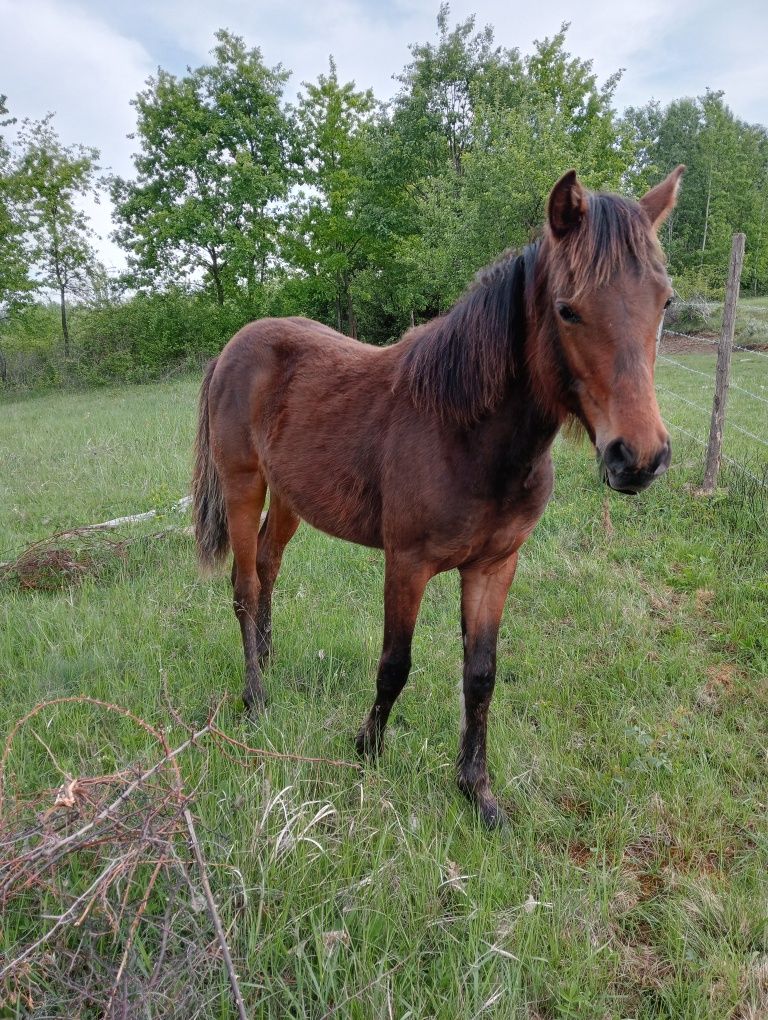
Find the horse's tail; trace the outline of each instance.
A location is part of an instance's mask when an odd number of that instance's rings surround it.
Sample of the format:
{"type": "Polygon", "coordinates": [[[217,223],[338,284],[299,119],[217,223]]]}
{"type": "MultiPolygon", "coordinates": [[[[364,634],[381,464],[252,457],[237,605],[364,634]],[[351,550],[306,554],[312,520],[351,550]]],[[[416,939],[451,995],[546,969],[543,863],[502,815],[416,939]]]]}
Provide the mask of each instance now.
{"type": "Polygon", "coordinates": [[[198,423],[195,446],[195,465],[192,483],[192,500],[194,529],[199,561],[203,568],[212,569],[222,563],[230,547],[224,497],[219,476],[213,461],[210,444],[209,410],[208,401],[211,381],[218,359],[213,359],[207,367],[200,393],[198,423]]]}

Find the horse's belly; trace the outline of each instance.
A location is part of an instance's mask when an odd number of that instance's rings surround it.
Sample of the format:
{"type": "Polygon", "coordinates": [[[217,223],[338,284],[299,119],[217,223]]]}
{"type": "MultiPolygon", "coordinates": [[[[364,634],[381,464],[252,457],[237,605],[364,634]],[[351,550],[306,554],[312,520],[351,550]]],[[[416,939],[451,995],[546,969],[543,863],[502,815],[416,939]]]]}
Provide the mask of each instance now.
{"type": "Polygon", "coordinates": [[[321,471],[315,472],[308,470],[300,477],[293,471],[268,471],[268,486],[288,501],[299,517],[316,528],[332,536],[363,545],[378,548],[383,548],[381,522],[381,502],[377,492],[369,482],[346,472],[332,476],[321,471]]]}
{"type": "Polygon", "coordinates": [[[383,543],[379,518],[363,511],[350,513],[348,506],[343,512],[334,512],[314,504],[307,507],[303,513],[297,508],[300,517],[317,529],[334,537],[373,548],[383,548],[383,543]]]}

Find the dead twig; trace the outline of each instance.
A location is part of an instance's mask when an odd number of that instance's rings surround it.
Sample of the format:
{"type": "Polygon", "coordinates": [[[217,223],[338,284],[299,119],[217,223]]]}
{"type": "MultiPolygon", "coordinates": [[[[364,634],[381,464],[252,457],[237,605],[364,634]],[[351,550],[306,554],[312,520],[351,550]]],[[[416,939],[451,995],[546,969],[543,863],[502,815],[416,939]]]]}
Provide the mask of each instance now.
{"type": "Polygon", "coordinates": [[[49,846],[43,845],[35,848],[15,861],[16,866],[21,861],[27,865],[43,858],[55,860],[63,856],[69,846],[79,844],[85,835],[92,831],[102,822],[111,816],[151,777],[181,754],[211,730],[209,723],[186,741],[167,754],[133,781],[108,805],[93,818],[79,829],[49,846]]]}
{"type": "MultiPolygon", "coordinates": [[[[32,552],[55,541],[79,537],[95,532],[114,529],[126,524],[137,523],[155,518],[163,514],[163,510],[153,509],[146,512],[128,515],[106,521],[63,530],[29,544],[15,560],[6,562],[0,563],[0,571],[11,572],[27,556],[32,552]]],[[[190,507],[192,500],[190,496],[184,496],[169,507],[171,512],[184,512],[190,507]]]]}
{"type": "MultiPolygon", "coordinates": [[[[183,720],[170,701],[163,677],[163,693],[172,720],[181,728],[171,743],[163,726],[154,725],[119,705],[83,695],[41,701],[15,722],[0,749],[0,907],[31,918],[19,927],[19,942],[0,961],[0,1001],[63,1005],[66,1015],[77,1016],[93,1011],[106,1018],[150,1014],[170,1001],[179,1015],[192,1016],[220,971],[223,959],[240,1020],[246,1016],[235,968],[210,884],[214,861],[206,863],[190,808],[198,785],[185,785],[179,758],[194,746],[202,760],[200,775],[205,776],[208,759],[219,755],[246,769],[254,757],[359,770],[358,763],[259,749],[230,736],[216,725],[222,702],[214,706],[206,723],[195,728],[183,720]],[[39,722],[68,724],[68,714],[52,711],[68,705],[88,706],[134,724],[150,739],[138,762],[103,775],[79,775],[69,762],[56,758],[57,745],[39,722]],[[13,767],[22,737],[38,742],[56,770],[53,780],[61,785],[29,790],[27,779],[19,789],[13,767]],[[161,917],[149,905],[166,899],[161,917]]],[[[327,815],[326,805],[290,840],[316,842],[307,835],[308,827],[327,815]]],[[[283,831],[276,839],[281,851],[290,844],[283,831]]]]}
{"type": "Polygon", "coordinates": [[[37,704],[17,721],[8,733],[0,761],[0,818],[2,817],[4,802],[5,770],[12,745],[18,732],[26,723],[46,709],[66,704],[86,704],[96,706],[123,716],[130,720],[148,733],[162,745],[167,757],[169,749],[165,735],[129,710],[115,704],[91,697],[78,695],[45,700],[37,704]]]}
{"type": "Polygon", "coordinates": [[[238,981],[221,922],[211,890],[208,878],[204,860],[197,836],[192,816],[188,808],[184,808],[183,814],[189,834],[191,845],[198,867],[202,884],[210,915],[215,928],[219,944],[221,949],[240,1020],[248,1020],[238,981]]]}
{"type": "Polygon", "coordinates": [[[17,957],[5,965],[0,971],[0,983],[9,974],[15,970],[48,941],[61,928],[68,922],[73,920],[82,906],[94,898],[103,883],[108,883],[124,865],[124,861],[111,861],[84,892],[78,896],[66,911],[57,918],[53,926],[47,931],[35,942],[29,946],[17,957]]]}
{"type": "Polygon", "coordinates": [[[125,969],[139,924],[148,904],[149,899],[160,872],[166,863],[162,857],[157,863],[149,880],[143,897],[131,924],[123,953],[114,982],[113,988],[106,1005],[104,1013],[105,1017],[109,1016],[125,969]]]}
{"type": "Polygon", "coordinates": [[[305,763],[329,765],[335,767],[344,767],[362,771],[363,766],[354,762],[317,757],[306,756],[284,752],[279,752],[250,746],[230,736],[212,724],[209,729],[210,733],[215,739],[219,739],[243,751],[250,756],[266,757],[272,759],[293,761],[305,763]]]}

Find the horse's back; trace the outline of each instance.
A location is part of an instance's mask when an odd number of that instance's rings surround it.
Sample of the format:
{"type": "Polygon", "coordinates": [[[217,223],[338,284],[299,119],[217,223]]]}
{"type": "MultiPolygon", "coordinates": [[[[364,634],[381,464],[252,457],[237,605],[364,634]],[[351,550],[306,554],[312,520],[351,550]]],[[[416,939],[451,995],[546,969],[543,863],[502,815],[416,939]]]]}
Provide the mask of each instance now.
{"type": "Polygon", "coordinates": [[[273,490],[282,494],[300,516],[320,529],[368,545],[381,545],[381,507],[380,478],[382,441],[388,427],[391,412],[395,351],[367,346],[308,318],[262,319],[248,325],[235,335],[220,355],[211,384],[211,420],[220,472],[260,470],[273,490]]]}
{"type": "Polygon", "coordinates": [[[234,335],[220,355],[217,373],[224,371],[240,374],[245,370],[256,370],[267,362],[279,361],[293,368],[293,363],[322,358],[337,366],[376,356],[378,349],[348,337],[317,321],[301,317],[265,318],[250,322],[234,335]]]}

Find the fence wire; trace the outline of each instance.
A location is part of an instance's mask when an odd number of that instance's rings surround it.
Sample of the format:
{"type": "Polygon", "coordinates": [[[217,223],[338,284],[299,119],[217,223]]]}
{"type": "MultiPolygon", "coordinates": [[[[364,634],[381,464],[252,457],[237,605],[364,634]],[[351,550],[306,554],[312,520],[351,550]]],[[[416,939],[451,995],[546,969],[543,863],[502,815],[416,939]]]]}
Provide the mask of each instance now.
{"type": "MultiPolygon", "coordinates": [[[[676,358],[666,353],[658,355],[658,362],[705,381],[697,385],[705,403],[700,403],[669,385],[673,380],[665,379],[663,383],[657,383],[657,391],[670,400],[693,410],[704,416],[703,436],[698,435],[668,416],[668,426],[706,450],[715,380],[715,363],[710,373],[678,361],[682,353],[676,358]]],[[[768,459],[762,450],[768,448],[768,437],[757,433],[735,419],[739,411],[731,403],[728,408],[724,434],[736,433],[750,442],[744,445],[741,457],[723,451],[722,460],[764,489],[768,489],[768,459]],[[752,460],[752,467],[744,462],[745,455],[752,460]],[[752,444],[756,444],[752,458],[752,444]]],[[[729,383],[729,389],[756,404],[768,405],[768,398],[731,379],[729,383]]],[[[710,346],[717,350],[720,342],[710,337],[664,329],[663,338],[676,336],[710,346]]],[[[768,352],[733,344],[733,350],[768,360],[768,352]]],[[[746,359],[742,359],[731,367],[738,369],[746,359]]]]}

